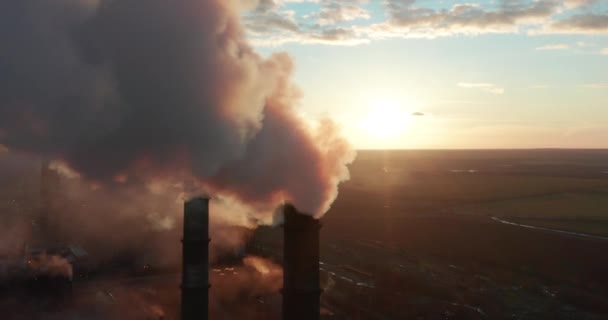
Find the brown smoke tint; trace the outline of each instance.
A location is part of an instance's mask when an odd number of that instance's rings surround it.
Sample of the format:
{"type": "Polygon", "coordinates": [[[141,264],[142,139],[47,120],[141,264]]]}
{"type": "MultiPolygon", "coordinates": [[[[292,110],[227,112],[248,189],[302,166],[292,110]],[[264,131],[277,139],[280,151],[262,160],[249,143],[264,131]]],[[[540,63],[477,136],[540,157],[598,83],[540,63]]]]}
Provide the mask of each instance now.
{"type": "Polygon", "coordinates": [[[29,269],[37,275],[63,276],[71,280],[73,277],[73,268],[70,262],[66,259],[60,256],[43,254],[33,258],[27,261],[29,269]]]}
{"type": "Polygon", "coordinates": [[[293,65],[287,54],[277,54],[265,59],[257,55],[247,43],[240,23],[236,2],[223,0],[55,0],[0,1],[0,43],[10,44],[0,49],[0,144],[13,151],[60,159],[83,178],[98,185],[147,185],[161,181],[170,186],[192,176],[206,192],[228,196],[247,206],[254,212],[272,212],[282,201],[290,201],[302,210],[318,216],[325,212],[337,194],[337,184],[348,177],[347,165],[355,156],[329,119],[311,129],[298,117],[293,107],[299,94],[290,81],[293,65]]]}

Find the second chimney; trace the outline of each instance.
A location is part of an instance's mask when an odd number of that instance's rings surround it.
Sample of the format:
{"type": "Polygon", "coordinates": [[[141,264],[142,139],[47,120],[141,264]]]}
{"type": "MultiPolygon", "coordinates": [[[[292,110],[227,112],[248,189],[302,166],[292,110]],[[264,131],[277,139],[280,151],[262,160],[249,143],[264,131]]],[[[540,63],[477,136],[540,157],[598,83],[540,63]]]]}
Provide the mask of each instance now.
{"type": "Polygon", "coordinates": [[[320,224],[318,220],[309,215],[298,212],[294,206],[287,204],[284,209],[284,245],[283,262],[284,266],[283,303],[283,320],[320,320],[320,295],[319,246],[320,224]]]}
{"type": "Polygon", "coordinates": [[[208,270],[209,266],[208,249],[208,245],[210,241],[209,234],[209,199],[200,197],[186,202],[184,206],[183,254],[181,295],[181,320],[201,320],[208,319],[209,305],[208,306],[209,287],[209,275],[208,270]]]}

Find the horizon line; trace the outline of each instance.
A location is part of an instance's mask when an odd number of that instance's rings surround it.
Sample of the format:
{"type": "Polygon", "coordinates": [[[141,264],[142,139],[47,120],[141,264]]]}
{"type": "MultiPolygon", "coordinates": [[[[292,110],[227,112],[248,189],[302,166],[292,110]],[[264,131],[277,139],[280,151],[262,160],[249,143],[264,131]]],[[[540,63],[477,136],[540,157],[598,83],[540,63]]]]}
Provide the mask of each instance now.
{"type": "Polygon", "coordinates": [[[520,150],[524,151],[541,150],[566,150],[570,151],[579,150],[607,151],[608,151],[608,147],[523,147],[521,148],[387,148],[383,149],[379,148],[355,148],[356,151],[507,151],[520,150]]]}

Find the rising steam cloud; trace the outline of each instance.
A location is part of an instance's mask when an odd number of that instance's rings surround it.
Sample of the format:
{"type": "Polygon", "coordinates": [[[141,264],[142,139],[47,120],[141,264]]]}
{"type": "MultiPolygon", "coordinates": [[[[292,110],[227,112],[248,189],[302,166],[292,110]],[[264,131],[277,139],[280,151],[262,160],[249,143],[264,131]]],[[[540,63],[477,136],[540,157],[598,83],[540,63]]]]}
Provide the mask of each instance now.
{"type": "Polygon", "coordinates": [[[84,179],[100,185],[125,184],[149,185],[161,181],[181,182],[194,177],[198,187],[208,192],[233,198],[257,212],[272,212],[282,201],[289,201],[305,212],[319,216],[326,212],[337,195],[337,185],[348,177],[347,164],[353,160],[354,154],[331,121],[325,120],[312,129],[298,117],[293,108],[300,94],[290,81],[294,66],[288,55],[281,53],[263,59],[248,45],[241,27],[237,2],[224,0],[21,0],[0,2],[0,19],[3,23],[0,33],[0,145],[4,149],[61,160],[84,179]]]}
{"type": "Polygon", "coordinates": [[[43,254],[36,258],[36,260],[32,260],[28,261],[28,267],[38,276],[42,275],[53,276],[61,276],[65,277],[71,281],[73,277],[73,268],[70,262],[66,259],[60,256],[43,254]]]}

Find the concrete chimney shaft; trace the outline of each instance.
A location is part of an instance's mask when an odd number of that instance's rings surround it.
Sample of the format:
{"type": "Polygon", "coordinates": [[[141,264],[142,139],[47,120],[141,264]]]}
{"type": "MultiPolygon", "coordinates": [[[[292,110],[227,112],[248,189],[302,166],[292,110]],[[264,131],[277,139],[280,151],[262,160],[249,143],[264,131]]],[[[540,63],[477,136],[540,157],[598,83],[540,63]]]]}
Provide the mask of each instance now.
{"type": "Polygon", "coordinates": [[[208,303],[210,283],[209,282],[209,253],[208,246],[210,241],[209,234],[209,199],[200,197],[186,202],[184,206],[183,253],[181,295],[181,320],[199,320],[208,319],[209,307],[208,303]]]}
{"type": "Polygon", "coordinates": [[[283,306],[283,320],[320,320],[320,282],[319,259],[320,255],[319,250],[320,223],[310,215],[300,213],[293,205],[286,205],[284,209],[284,253],[283,257],[284,265],[283,306]]]}

